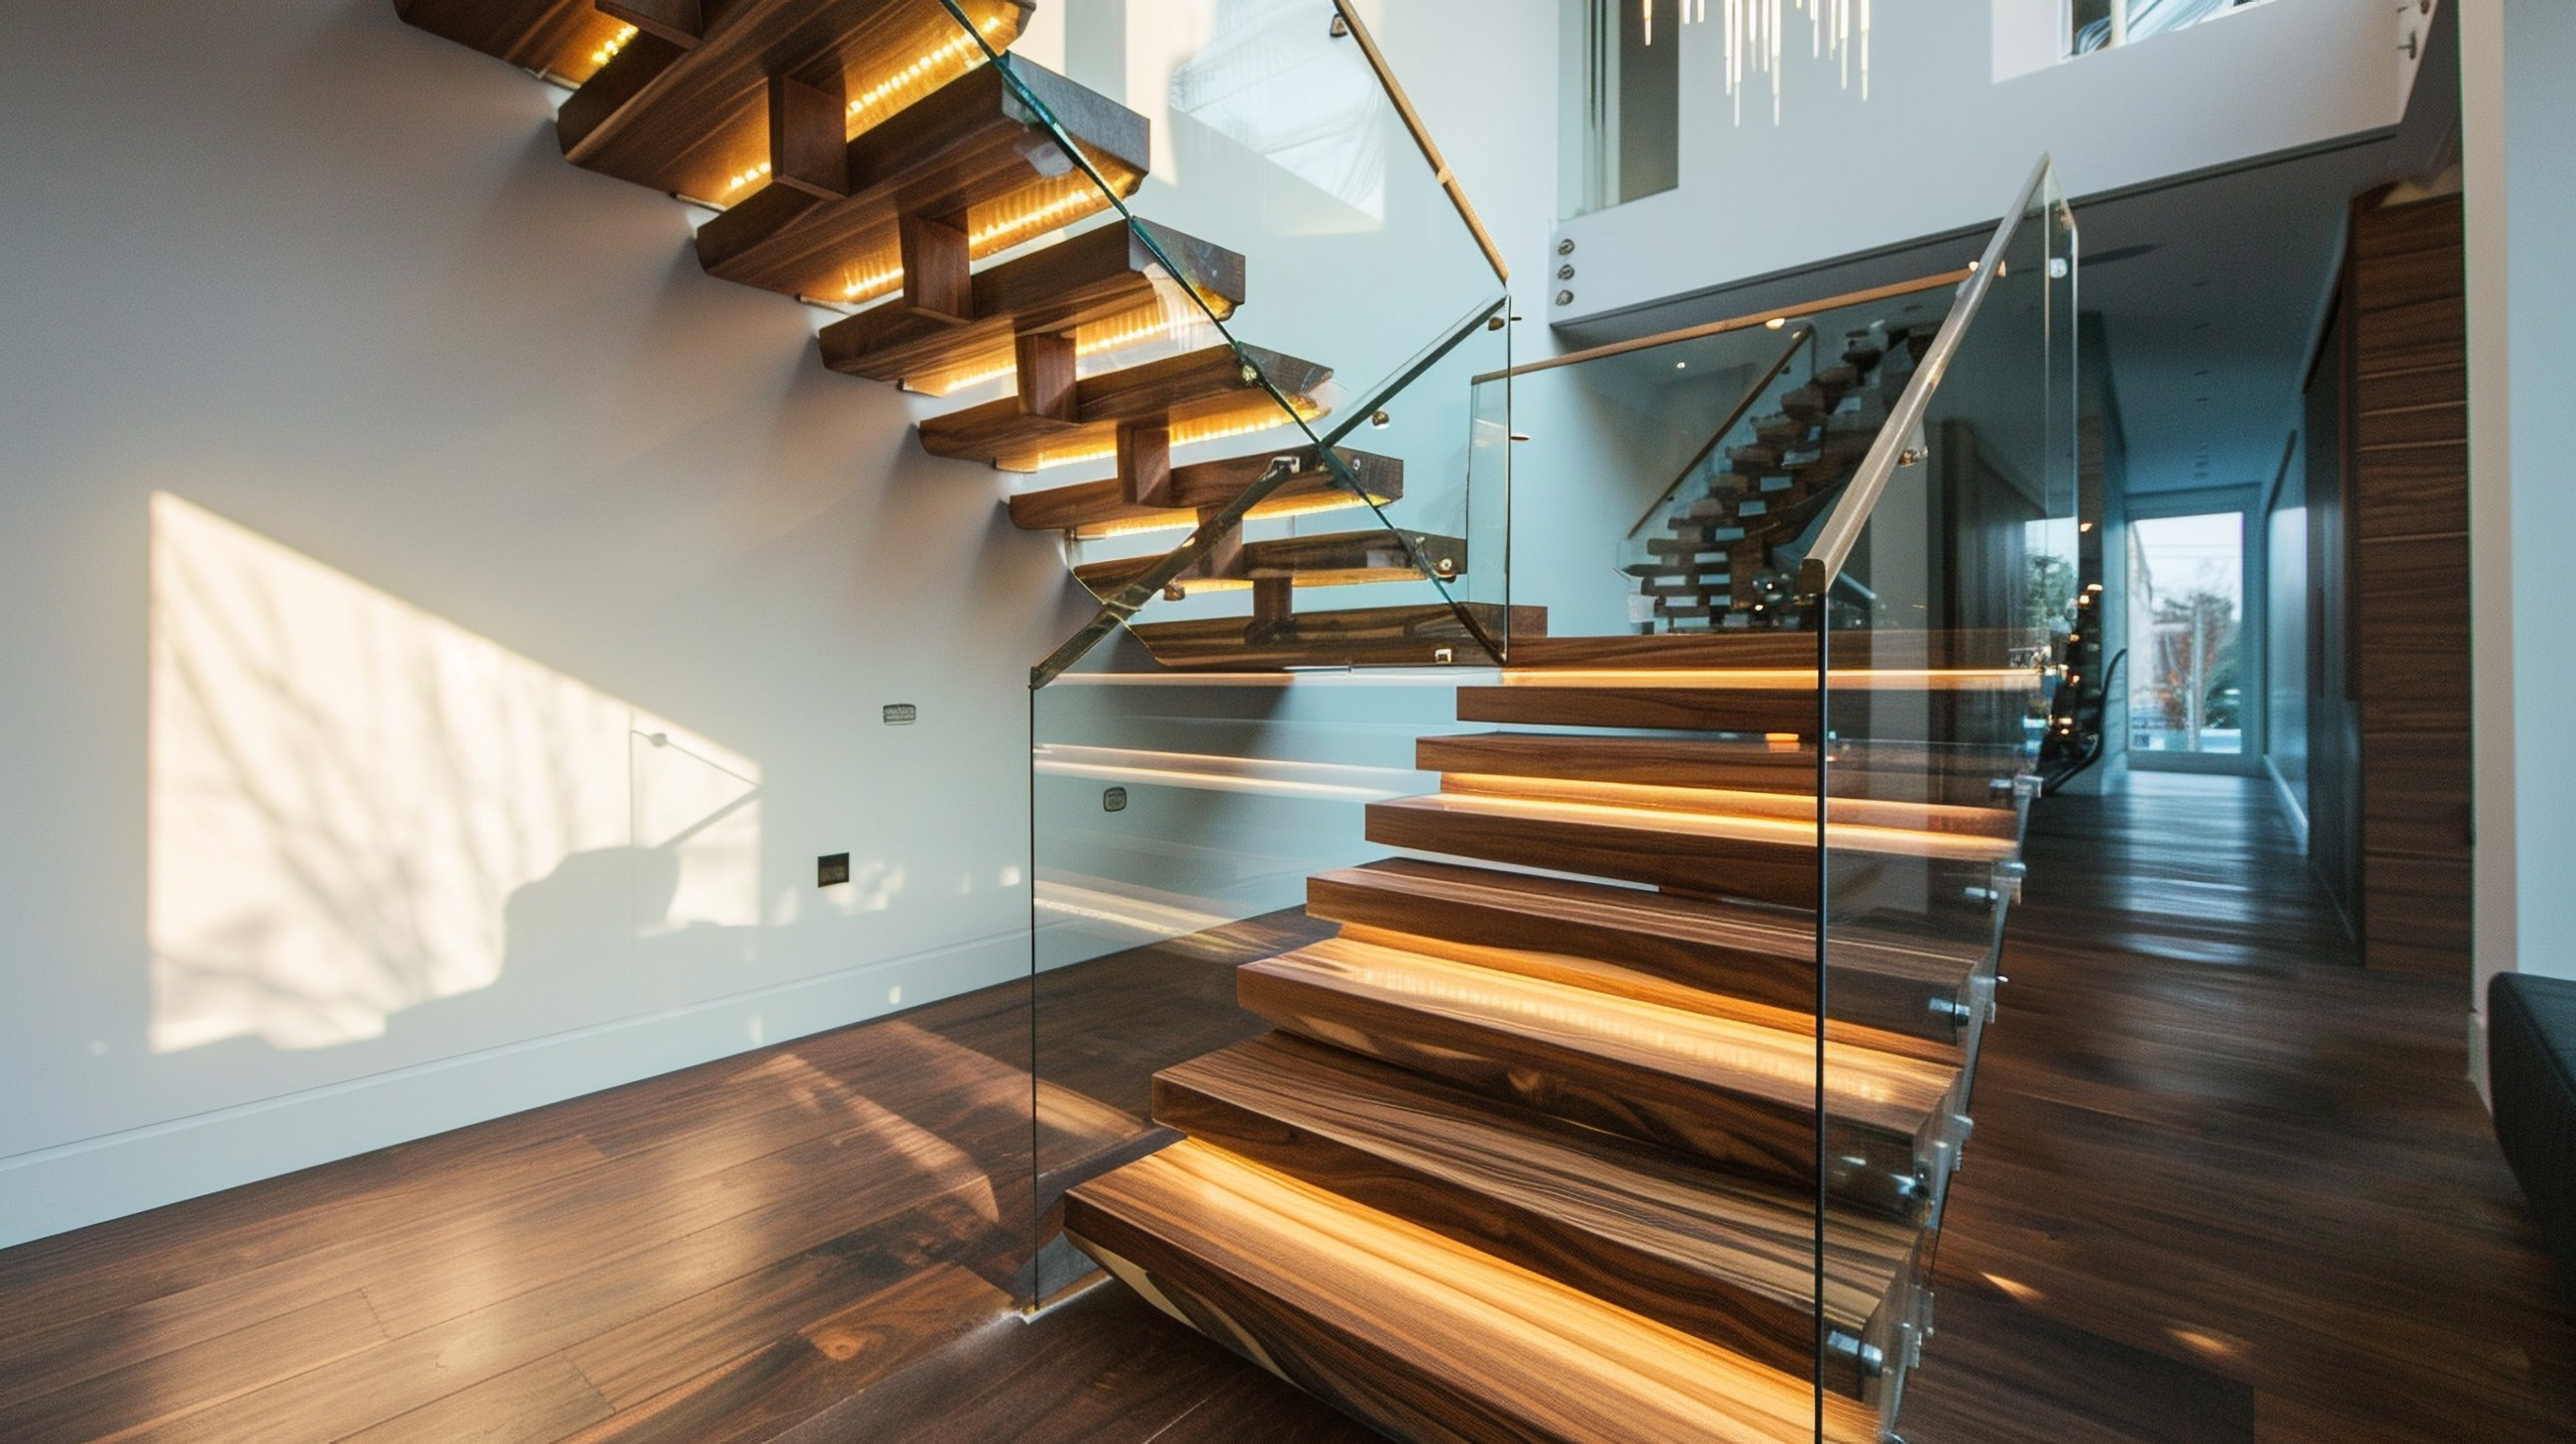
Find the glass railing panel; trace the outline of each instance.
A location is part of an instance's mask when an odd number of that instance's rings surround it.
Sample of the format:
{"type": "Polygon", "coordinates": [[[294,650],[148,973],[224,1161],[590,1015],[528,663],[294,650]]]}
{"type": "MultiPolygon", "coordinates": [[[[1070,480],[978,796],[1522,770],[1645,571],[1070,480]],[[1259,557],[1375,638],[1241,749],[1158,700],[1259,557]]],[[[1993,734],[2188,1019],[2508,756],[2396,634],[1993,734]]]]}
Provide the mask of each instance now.
{"type": "Polygon", "coordinates": [[[1175,480],[1194,498],[1232,497],[1243,519],[1228,532],[1223,509],[1177,510],[1067,533],[1068,560],[1105,605],[1138,604],[1126,625],[1159,662],[1177,668],[1276,666],[1461,665],[1490,662],[1504,646],[1507,546],[1501,496],[1474,496],[1472,455],[1479,442],[1470,377],[1508,364],[1510,335],[1500,295],[1459,317],[1380,389],[1348,397],[1345,409],[1315,426],[1318,442],[1280,435],[1269,448],[1197,463],[1175,453],[1175,480]],[[1174,555],[1183,542],[1196,547],[1195,557],[1174,555]],[[1154,586],[1127,598],[1140,577],[1154,586]]]}
{"type": "Polygon", "coordinates": [[[1821,1270],[1860,1269],[1875,1282],[1869,1313],[1820,1314],[1819,1381],[1851,1391],[1892,1427],[1931,1317],[1929,1284],[1947,1188],[1967,1140],[1976,1063],[1994,1000],[2003,923],[2021,883],[2020,843],[2057,667],[2077,602],[2074,303],[2076,262],[2073,220],[2044,165],[1993,241],[1940,329],[1923,341],[1916,373],[1890,401],[1890,422],[1816,536],[1799,576],[1799,605],[1820,635],[1819,963],[1821,1270]]]}
{"type": "MultiPolygon", "coordinates": [[[[1474,668],[1177,673],[1156,664],[1131,637],[1097,648],[1076,668],[1031,693],[1037,1164],[1042,1218],[1069,1187],[1170,1141],[1150,1116],[1153,1073],[1261,1032],[1270,1025],[1236,1005],[1234,967],[1331,934],[1303,913],[1308,875],[1384,857],[1392,850],[1365,841],[1364,812],[1370,802],[1428,791],[1437,781],[1415,770],[1415,740],[1455,730],[1455,686],[1494,675],[1474,668]]],[[[1037,1297],[1050,1298],[1089,1273],[1092,1263],[1051,1231],[1041,1238],[1037,1297]]]]}

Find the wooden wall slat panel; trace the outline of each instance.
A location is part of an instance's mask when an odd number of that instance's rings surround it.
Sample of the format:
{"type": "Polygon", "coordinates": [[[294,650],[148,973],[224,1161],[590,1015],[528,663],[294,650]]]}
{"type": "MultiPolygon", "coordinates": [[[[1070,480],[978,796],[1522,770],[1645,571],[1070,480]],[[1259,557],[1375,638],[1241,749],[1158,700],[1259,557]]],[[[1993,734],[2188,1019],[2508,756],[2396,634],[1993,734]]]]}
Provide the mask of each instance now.
{"type": "Polygon", "coordinates": [[[2468,890],[2472,845],[2464,267],[2459,199],[2447,197],[2384,210],[2366,199],[2354,207],[2345,299],[2353,327],[2346,492],[2352,506],[2351,585],[2359,720],[2362,851],[2361,932],[2369,965],[2466,979],[2471,971],[2468,890]]]}

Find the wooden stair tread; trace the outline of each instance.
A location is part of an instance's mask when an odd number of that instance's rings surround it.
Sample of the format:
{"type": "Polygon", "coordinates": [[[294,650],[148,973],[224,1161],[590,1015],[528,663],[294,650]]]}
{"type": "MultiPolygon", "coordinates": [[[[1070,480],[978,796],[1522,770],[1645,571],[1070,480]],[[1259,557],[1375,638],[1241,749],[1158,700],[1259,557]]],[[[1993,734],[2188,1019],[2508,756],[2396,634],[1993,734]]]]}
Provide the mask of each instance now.
{"type": "MultiPolygon", "coordinates": [[[[1813,1014],[1816,953],[1813,912],[1745,906],[1616,886],[1396,857],[1312,876],[1308,885],[1308,912],[1328,921],[1483,947],[1525,950],[1591,959],[1676,984],[1795,1014],[1813,1014]]],[[[1986,940],[1875,936],[1856,926],[1842,929],[1835,940],[1828,1004],[1832,1020],[1949,1043],[1958,1038],[1960,1011],[1972,1002],[1971,983],[1989,959],[1986,940]]]]}
{"type": "MultiPolygon", "coordinates": [[[[1823,728],[1813,659],[1802,665],[1632,668],[1578,665],[1525,666],[1517,649],[1500,685],[1460,688],[1457,707],[1459,720],[1497,723],[1772,734],[1815,735],[1823,728]]],[[[2000,715],[1986,715],[1963,727],[1954,719],[1974,709],[2024,706],[2038,684],[2035,672],[2016,668],[1870,667],[1864,664],[1833,669],[1829,696],[1836,706],[1862,706],[1874,695],[1913,694],[1934,702],[1921,719],[1935,737],[1990,735],[2006,725],[2000,715]]],[[[1688,643],[1727,635],[1715,632],[1654,638],[1688,643]]],[[[1872,736],[1889,736],[1883,720],[1872,727],[1872,736]]]]}
{"type": "MultiPolygon", "coordinates": [[[[1812,670],[1817,665],[1819,642],[1814,632],[1749,629],[1716,634],[1552,637],[1525,648],[1515,647],[1511,665],[1516,669],[1558,668],[1687,669],[1802,667],[1812,670]]],[[[2026,634],[2006,631],[1859,631],[1832,631],[1828,640],[1836,666],[1867,666],[1874,655],[1902,656],[1910,666],[1993,668],[2010,666],[2015,648],[2027,644],[2026,634]]]]}
{"type": "Polygon", "coordinates": [[[1458,615],[1462,607],[1495,639],[1542,634],[1547,620],[1542,607],[1503,608],[1491,603],[1461,602],[1296,613],[1283,624],[1271,625],[1240,618],[1208,618],[1183,621],[1130,623],[1130,629],[1163,667],[1191,671],[1257,671],[1306,666],[1385,665],[1488,665],[1489,659],[1458,615]]]}
{"type": "MultiPolygon", "coordinates": [[[[1412,951],[1336,937],[1237,969],[1238,1001],[1282,1029],[1563,1118],[1794,1183],[1816,1177],[1817,1039],[1809,1032],[1763,1026],[1479,967],[1412,951]]],[[[1827,1130],[1838,1168],[1844,1155],[1863,1160],[1850,1186],[1872,1193],[1886,1179],[1915,1177],[1920,1156],[1942,1135],[1958,1070],[1950,1065],[1827,1041],[1823,1083],[1827,1130]]]]}
{"type": "MultiPolygon", "coordinates": [[[[1318,456],[1318,447],[1304,446],[1173,467],[1170,506],[1146,506],[1127,501],[1123,485],[1116,478],[1025,492],[1008,500],[1013,524],[1027,530],[1066,530],[1084,538],[1197,525],[1197,508],[1225,505],[1268,472],[1272,462],[1283,455],[1297,460],[1297,471],[1250,511],[1250,520],[1296,516],[1364,504],[1318,456]]],[[[1336,454],[1370,498],[1382,504],[1402,498],[1403,464],[1399,459],[1343,449],[1336,454]]]]}
{"type": "MultiPolygon", "coordinates": [[[[902,216],[963,217],[971,257],[989,255],[1104,210],[1110,202],[1088,176],[1067,164],[995,66],[988,65],[960,77],[847,142],[848,195],[825,199],[780,182],[763,185],[699,228],[695,243],[702,266],[714,276],[774,291],[835,302],[861,302],[897,290],[903,275],[899,231],[902,216]]],[[[1013,73],[1044,101],[1102,174],[1125,195],[1141,181],[1146,165],[1146,122],[1133,112],[1034,65],[1014,62],[1013,73]]],[[[928,7],[925,15],[954,30],[943,11],[928,7]]]]}
{"type": "MultiPolygon", "coordinates": [[[[1701,895],[1742,897],[1792,907],[1813,908],[1817,901],[1817,830],[1812,821],[1620,806],[1552,799],[1448,792],[1369,803],[1365,823],[1367,840],[1391,846],[1642,883],[1701,895]]],[[[1912,858],[1969,886],[2018,850],[2010,839],[1834,822],[1827,826],[1827,841],[1839,863],[1912,858]]]]}
{"type": "MultiPolygon", "coordinates": [[[[1442,790],[1453,795],[1516,799],[1708,816],[1785,820],[1812,829],[1818,807],[1813,796],[1767,789],[1558,777],[1443,768],[1442,790]]],[[[1984,837],[2008,844],[2018,839],[2019,814],[2010,809],[1837,794],[1826,801],[1826,814],[1837,830],[1850,826],[1865,850],[1882,851],[1876,835],[1885,832],[1920,832],[1952,837],[1984,837]]],[[[2006,849],[1983,857],[1989,861],[2003,860],[2011,854],[2006,849]]],[[[1829,837],[1829,845],[1842,846],[1840,837],[1829,837]]]]}
{"type": "Polygon", "coordinates": [[[989,462],[1002,469],[1019,471],[1114,452],[1118,424],[1170,420],[1174,446],[1186,442],[1191,422],[1216,431],[1288,424],[1291,419],[1257,380],[1246,381],[1243,369],[1248,362],[1303,411],[1322,412],[1310,394],[1331,376],[1330,369],[1255,347],[1218,345],[1143,365],[1084,378],[1075,386],[1074,421],[1031,415],[1013,397],[922,420],[918,430],[923,447],[933,455],[989,462]]]}
{"type": "Polygon", "coordinates": [[[397,0],[396,13],[407,23],[519,67],[579,85],[600,67],[602,53],[629,30],[625,23],[599,11],[591,0],[397,0]]]}
{"type": "MultiPolygon", "coordinates": [[[[1155,1120],[1198,1139],[1786,1370],[1806,1370],[1814,1359],[1816,1207],[1812,1189],[1734,1178],[1667,1152],[1469,1094],[1348,1053],[1274,1032],[1185,1063],[1156,1075],[1155,1120]]],[[[1907,1224],[1845,1212],[1828,1217],[1824,1311],[1826,1326],[1862,1340],[1909,1273],[1920,1234],[1907,1224]]],[[[1844,1386],[1857,1393],[1863,1382],[1855,1369],[1844,1386]]]]}
{"type": "MultiPolygon", "coordinates": [[[[898,0],[739,0],[714,12],[700,35],[651,25],[583,83],[558,111],[558,136],[566,157],[585,167],[663,191],[731,206],[756,189],[759,165],[770,158],[769,97],[772,74],[858,101],[916,63],[923,68],[845,119],[851,133],[877,125],[980,64],[983,54],[943,7],[898,0]]],[[[962,0],[963,8],[998,49],[1015,40],[1030,8],[1014,0],[962,0]]],[[[646,5],[638,10],[697,9],[646,5]]]]}
{"type": "MultiPolygon", "coordinates": [[[[1783,1444],[1813,1440],[1818,1397],[1808,1380],[1769,1368],[1419,1227],[1187,1140],[1075,1189],[1067,1196],[1066,1231],[1150,1300],[1296,1383],[1400,1438],[1468,1444],[1549,1440],[1621,1440],[1644,1444],[1783,1444]]],[[[1855,1402],[1827,1394],[1823,1402],[1827,1440],[1863,1444],[1877,1437],[1876,1415],[1855,1402]]]]}
{"type": "Polygon", "coordinates": [[[974,274],[971,282],[972,316],[968,320],[926,314],[897,298],[824,327],[818,341],[829,370],[942,394],[961,385],[1014,373],[1018,334],[1063,334],[1102,322],[1143,317],[1160,326],[1164,302],[1155,280],[1163,268],[1145,237],[1180,269],[1177,280],[1223,319],[1244,299],[1244,260],[1240,255],[1165,227],[1139,220],[1099,227],[974,274]]]}
{"type": "MultiPolygon", "coordinates": [[[[1299,587],[1421,581],[1434,574],[1414,565],[1403,541],[1408,539],[1424,563],[1435,568],[1445,559],[1453,564],[1447,575],[1462,575],[1467,569],[1464,539],[1408,532],[1403,540],[1383,529],[1342,533],[1286,537],[1244,543],[1236,562],[1216,577],[1194,577],[1182,583],[1189,589],[1246,585],[1263,577],[1286,577],[1299,587]]],[[[1150,555],[1082,564],[1075,567],[1076,577],[1094,592],[1106,595],[1119,589],[1161,559],[1150,555]]]]}
{"type": "MultiPolygon", "coordinates": [[[[1803,742],[1713,737],[1648,737],[1574,733],[1512,731],[1423,737],[1417,744],[1417,766],[1425,771],[1482,773],[1575,781],[1777,791],[1812,796],[1818,784],[1815,749],[1803,742]]],[[[2006,746],[1953,745],[1933,747],[1874,744],[1840,744],[1829,759],[1830,786],[1837,798],[1859,796],[2007,809],[2012,797],[2009,781],[2029,765],[2022,749],[2006,746]]]]}

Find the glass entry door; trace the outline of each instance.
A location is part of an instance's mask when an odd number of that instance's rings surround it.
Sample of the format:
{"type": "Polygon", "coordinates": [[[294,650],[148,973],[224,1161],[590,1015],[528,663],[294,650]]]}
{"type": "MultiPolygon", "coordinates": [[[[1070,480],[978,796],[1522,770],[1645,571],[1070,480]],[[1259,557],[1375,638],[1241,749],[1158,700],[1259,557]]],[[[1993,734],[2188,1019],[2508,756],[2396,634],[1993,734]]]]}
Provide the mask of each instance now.
{"type": "Polygon", "coordinates": [[[2148,765],[2185,756],[2241,757],[2254,750],[2249,743],[2250,662],[2244,642],[2244,513],[2233,511],[2137,519],[2130,522],[2128,630],[2131,764],[2148,765]]]}

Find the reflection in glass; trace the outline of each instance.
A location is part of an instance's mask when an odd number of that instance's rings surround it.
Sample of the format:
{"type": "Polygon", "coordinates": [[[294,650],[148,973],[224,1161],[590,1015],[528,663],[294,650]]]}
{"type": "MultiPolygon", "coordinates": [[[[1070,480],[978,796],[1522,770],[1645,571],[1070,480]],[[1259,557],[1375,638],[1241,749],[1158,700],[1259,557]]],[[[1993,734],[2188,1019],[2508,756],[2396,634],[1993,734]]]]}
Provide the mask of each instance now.
{"type": "Polygon", "coordinates": [[[2240,674],[2243,515],[2232,512],[2137,520],[2130,525],[2131,748],[2140,752],[2234,754],[2242,752],[2243,679],[2240,674]]]}

